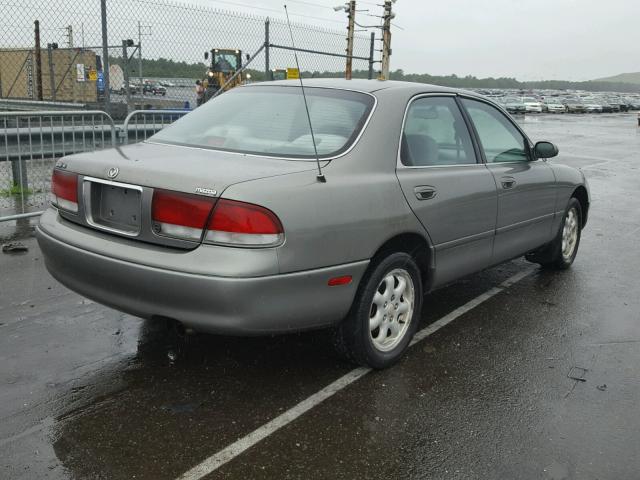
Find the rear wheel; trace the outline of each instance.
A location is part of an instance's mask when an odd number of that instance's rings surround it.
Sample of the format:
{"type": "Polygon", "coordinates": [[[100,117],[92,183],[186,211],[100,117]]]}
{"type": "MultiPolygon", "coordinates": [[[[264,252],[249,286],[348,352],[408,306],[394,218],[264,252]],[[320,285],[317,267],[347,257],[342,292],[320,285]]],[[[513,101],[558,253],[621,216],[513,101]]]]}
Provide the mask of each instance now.
{"type": "Polygon", "coordinates": [[[575,198],[571,198],[567,207],[559,230],[556,236],[552,242],[543,248],[535,252],[526,255],[526,259],[532,262],[537,263],[546,268],[551,268],[563,270],[569,268],[574,261],[577,253],[581,237],[582,223],[582,211],[580,202],[575,198]]]}
{"type": "Polygon", "coordinates": [[[397,252],[375,262],[362,280],[349,315],[335,330],[335,344],[339,353],[356,363],[378,369],[386,368],[396,362],[407,348],[417,328],[420,318],[422,303],[422,285],[420,271],[414,259],[404,252],[397,252]]]}

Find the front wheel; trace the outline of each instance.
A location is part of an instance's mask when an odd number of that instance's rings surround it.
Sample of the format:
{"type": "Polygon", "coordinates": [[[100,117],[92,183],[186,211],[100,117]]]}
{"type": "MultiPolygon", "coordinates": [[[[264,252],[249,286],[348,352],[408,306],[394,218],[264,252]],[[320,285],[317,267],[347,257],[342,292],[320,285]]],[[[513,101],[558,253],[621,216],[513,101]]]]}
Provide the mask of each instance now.
{"type": "Polygon", "coordinates": [[[551,268],[561,270],[568,269],[574,261],[577,254],[581,238],[582,222],[582,210],[580,202],[575,198],[571,198],[567,207],[559,230],[553,241],[541,250],[529,254],[525,257],[531,262],[538,263],[545,268],[551,268]]]}
{"type": "Polygon", "coordinates": [[[360,285],[350,312],[345,320],[335,330],[335,344],[339,353],[356,363],[378,369],[386,368],[396,362],[407,348],[418,326],[421,314],[422,302],[422,284],[420,271],[414,259],[404,252],[398,252],[376,261],[371,266],[360,285]]]}

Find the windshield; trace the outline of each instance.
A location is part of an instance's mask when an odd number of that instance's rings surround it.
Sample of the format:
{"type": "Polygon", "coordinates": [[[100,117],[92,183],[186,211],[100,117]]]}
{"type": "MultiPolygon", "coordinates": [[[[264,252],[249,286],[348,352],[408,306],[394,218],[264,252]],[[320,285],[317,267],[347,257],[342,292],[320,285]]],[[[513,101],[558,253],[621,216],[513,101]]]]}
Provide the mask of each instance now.
{"type": "Polygon", "coordinates": [[[524,97],[523,100],[524,102],[533,103],[537,103],[538,101],[537,99],[530,97],[524,97]]]}
{"type": "Polygon", "coordinates": [[[227,72],[234,71],[238,69],[238,58],[236,53],[228,53],[218,52],[214,51],[213,58],[213,70],[216,71],[227,72]]]}
{"type": "MultiPolygon", "coordinates": [[[[244,153],[283,157],[314,158],[314,149],[301,89],[293,86],[256,86],[236,88],[217,97],[151,137],[152,141],[244,153]]],[[[363,127],[374,103],[373,97],[363,93],[335,89],[315,88],[305,88],[318,154],[322,157],[330,157],[344,152],[353,142],[363,127]]]]}

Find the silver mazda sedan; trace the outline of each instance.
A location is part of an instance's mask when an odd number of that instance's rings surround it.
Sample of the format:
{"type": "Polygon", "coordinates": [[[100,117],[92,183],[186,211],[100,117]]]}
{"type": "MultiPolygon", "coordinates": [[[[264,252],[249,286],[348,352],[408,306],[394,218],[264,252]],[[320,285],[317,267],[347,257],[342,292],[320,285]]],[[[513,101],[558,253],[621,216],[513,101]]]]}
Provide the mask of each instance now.
{"type": "Polygon", "coordinates": [[[68,156],[58,161],[53,173],[51,208],[42,216],[37,234],[50,273],[64,285],[96,301],[143,318],[171,318],[196,331],[243,335],[266,334],[332,327],[339,351],[355,362],[380,369],[394,363],[406,349],[420,322],[424,293],[488,267],[521,256],[550,268],[565,269],[574,261],[590,205],[588,186],[581,171],[547,162],[559,152],[551,142],[532,142],[500,106],[472,93],[416,83],[327,79],[307,81],[305,88],[312,128],[311,132],[300,85],[285,81],[239,87],[218,97],[141,143],[117,149],[68,156]]]}

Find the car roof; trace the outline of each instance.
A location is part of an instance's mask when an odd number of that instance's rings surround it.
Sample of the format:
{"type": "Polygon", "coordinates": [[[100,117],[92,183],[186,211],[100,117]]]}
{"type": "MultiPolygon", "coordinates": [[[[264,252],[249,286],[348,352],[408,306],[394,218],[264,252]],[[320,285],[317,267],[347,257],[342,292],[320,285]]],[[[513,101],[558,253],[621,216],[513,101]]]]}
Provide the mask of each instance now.
{"type": "MultiPolygon", "coordinates": [[[[357,79],[349,80],[338,78],[303,78],[304,87],[318,87],[344,89],[372,93],[382,90],[394,90],[405,93],[464,93],[473,96],[480,96],[477,93],[453,88],[421,83],[389,80],[377,80],[357,79]]],[[[299,82],[295,80],[279,80],[277,81],[262,82],[246,85],[250,87],[262,85],[285,86],[299,86],[299,82]]]]}

